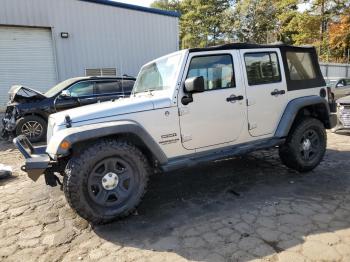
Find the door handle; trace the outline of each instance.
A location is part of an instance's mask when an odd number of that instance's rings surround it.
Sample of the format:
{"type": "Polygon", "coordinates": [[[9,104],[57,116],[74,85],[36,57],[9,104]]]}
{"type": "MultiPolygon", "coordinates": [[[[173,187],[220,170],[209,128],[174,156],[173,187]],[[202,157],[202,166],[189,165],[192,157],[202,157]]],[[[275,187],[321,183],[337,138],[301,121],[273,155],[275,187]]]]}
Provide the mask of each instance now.
{"type": "Polygon", "coordinates": [[[241,95],[238,96],[232,95],[231,96],[226,98],[226,101],[229,102],[234,102],[239,100],[243,100],[245,98],[241,95]]]}
{"type": "Polygon", "coordinates": [[[281,90],[275,89],[275,90],[271,92],[272,97],[273,96],[276,96],[285,94],[285,90],[281,90]]]}

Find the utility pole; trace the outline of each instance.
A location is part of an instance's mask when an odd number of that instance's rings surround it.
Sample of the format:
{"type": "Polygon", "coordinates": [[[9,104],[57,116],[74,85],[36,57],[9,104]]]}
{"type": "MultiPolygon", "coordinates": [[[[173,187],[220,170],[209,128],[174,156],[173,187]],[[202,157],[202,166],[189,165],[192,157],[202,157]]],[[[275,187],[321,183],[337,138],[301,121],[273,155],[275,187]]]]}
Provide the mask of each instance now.
{"type": "Polygon", "coordinates": [[[347,64],[349,64],[350,62],[350,47],[347,51],[347,64]]]}

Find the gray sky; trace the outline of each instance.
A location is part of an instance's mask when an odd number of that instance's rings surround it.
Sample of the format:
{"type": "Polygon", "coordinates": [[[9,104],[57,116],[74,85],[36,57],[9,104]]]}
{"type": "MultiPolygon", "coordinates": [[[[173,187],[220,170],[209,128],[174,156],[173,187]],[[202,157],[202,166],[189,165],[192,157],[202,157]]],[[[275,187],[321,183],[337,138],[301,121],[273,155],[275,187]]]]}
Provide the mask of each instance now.
{"type": "Polygon", "coordinates": [[[142,6],[149,7],[152,2],[154,1],[152,0],[117,0],[115,1],[120,2],[130,4],[142,6]]]}

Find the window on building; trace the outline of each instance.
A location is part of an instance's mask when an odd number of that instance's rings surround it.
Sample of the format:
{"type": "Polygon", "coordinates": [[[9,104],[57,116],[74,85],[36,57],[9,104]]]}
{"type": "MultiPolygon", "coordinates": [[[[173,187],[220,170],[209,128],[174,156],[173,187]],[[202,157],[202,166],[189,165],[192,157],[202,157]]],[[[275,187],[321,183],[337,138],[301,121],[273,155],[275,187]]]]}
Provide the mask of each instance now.
{"type": "Polygon", "coordinates": [[[280,69],[277,54],[273,52],[261,52],[257,53],[249,53],[245,54],[245,62],[247,74],[248,82],[249,85],[256,85],[272,83],[279,82],[281,81],[280,69]]]}
{"type": "Polygon", "coordinates": [[[290,77],[291,80],[302,80],[315,79],[316,77],[316,73],[314,65],[312,62],[311,54],[306,52],[286,52],[286,54],[290,77]]]}
{"type": "Polygon", "coordinates": [[[219,55],[203,56],[193,57],[190,64],[188,73],[187,78],[203,76],[204,80],[205,90],[212,90],[226,88],[230,88],[235,87],[234,69],[231,55],[225,55],[219,55]]]}

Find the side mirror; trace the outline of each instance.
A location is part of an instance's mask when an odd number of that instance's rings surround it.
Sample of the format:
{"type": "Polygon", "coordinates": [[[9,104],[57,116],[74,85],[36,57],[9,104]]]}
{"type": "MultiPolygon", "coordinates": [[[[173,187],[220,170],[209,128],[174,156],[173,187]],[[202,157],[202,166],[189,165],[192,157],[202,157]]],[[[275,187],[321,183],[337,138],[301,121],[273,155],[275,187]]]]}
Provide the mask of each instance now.
{"type": "Polygon", "coordinates": [[[71,92],[68,90],[63,90],[60,95],[62,97],[71,97],[71,92]]]}
{"type": "Polygon", "coordinates": [[[343,87],[345,86],[341,83],[339,83],[335,86],[338,87],[343,87]]]}
{"type": "Polygon", "coordinates": [[[204,84],[204,80],[203,76],[198,76],[200,77],[195,77],[189,78],[185,80],[185,88],[184,86],[185,91],[192,94],[192,93],[196,93],[203,92],[205,91],[204,84]]]}

